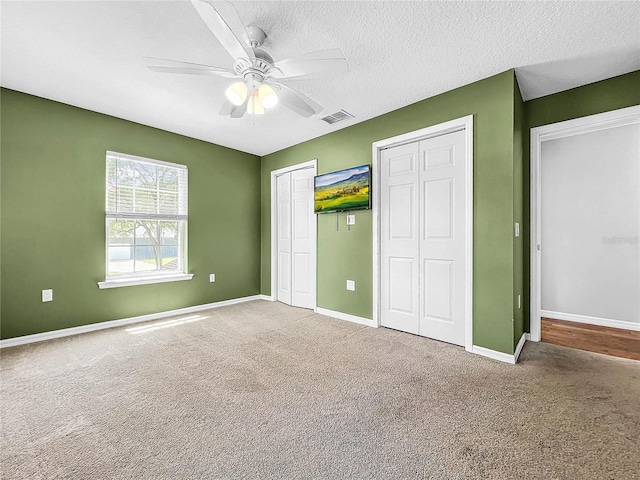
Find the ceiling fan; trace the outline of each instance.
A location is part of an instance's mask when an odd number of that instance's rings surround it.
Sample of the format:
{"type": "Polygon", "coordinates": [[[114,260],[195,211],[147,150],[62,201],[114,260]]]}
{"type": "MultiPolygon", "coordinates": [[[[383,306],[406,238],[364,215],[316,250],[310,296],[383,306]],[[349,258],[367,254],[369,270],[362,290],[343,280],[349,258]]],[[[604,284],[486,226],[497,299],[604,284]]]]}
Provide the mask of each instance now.
{"type": "Polygon", "coordinates": [[[280,80],[297,79],[330,75],[348,72],[348,64],[339,49],[331,49],[304,54],[275,62],[269,54],[260,48],[266,38],[265,32],[257,26],[245,27],[236,10],[229,2],[206,0],[190,0],[194,7],[207,26],[234,60],[232,69],[173,60],[152,58],[160,64],[147,67],[154,72],[199,75],[213,75],[238,80],[229,86],[225,93],[227,98],[219,113],[234,118],[241,118],[247,113],[255,115],[264,113],[265,108],[269,109],[280,103],[304,117],[309,117],[323,110],[322,106],[302,93],[280,82],[280,80]]]}

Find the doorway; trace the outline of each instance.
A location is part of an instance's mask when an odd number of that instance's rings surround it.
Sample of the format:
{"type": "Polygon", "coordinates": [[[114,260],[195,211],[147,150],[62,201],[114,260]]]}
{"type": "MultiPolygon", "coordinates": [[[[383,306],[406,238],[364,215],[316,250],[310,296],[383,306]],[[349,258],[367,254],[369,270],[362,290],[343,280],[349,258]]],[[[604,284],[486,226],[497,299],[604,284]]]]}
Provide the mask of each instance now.
{"type": "Polygon", "coordinates": [[[271,172],[271,286],[273,300],[297,307],[316,310],[316,233],[317,229],[316,216],[313,209],[314,181],[317,171],[317,161],[313,160],[271,172]]]}
{"type": "MultiPolygon", "coordinates": [[[[563,330],[579,328],[582,323],[618,329],[616,336],[625,331],[640,331],[640,240],[640,107],[636,106],[531,129],[531,290],[530,294],[531,340],[540,341],[542,337],[542,317],[553,323],[556,334],[560,324],[563,330]]],[[[602,337],[602,329],[581,328],[592,337],[602,337]]]]}
{"type": "Polygon", "coordinates": [[[414,132],[373,143],[374,200],[374,321],[379,325],[463,346],[468,350],[472,350],[472,255],[473,117],[469,116],[414,132]]]}

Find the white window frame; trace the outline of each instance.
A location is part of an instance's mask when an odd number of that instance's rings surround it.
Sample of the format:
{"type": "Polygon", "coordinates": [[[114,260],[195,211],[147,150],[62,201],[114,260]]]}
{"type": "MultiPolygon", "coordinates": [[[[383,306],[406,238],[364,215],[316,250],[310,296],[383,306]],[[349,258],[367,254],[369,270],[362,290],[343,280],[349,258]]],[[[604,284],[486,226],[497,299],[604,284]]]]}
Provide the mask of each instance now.
{"type": "MultiPolygon", "coordinates": [[[[184,215],[164,214],[120,213],[116,207],[116,212],[105,210],[105,281],[98,282],[98,287],[102,289],[146,284],[161,283],[188,280],[193,278],[193,274],[186,273],[186,244],[188,215],[185,208],[184,215]],[[109,241],[110,235],[109,222],[114,219],[125,219],[133,221],[140,220],[167,221],[178,221],[178,271],[170,272],[159,270],[113,275],[109,275],[109,241]]],[[[107,150],[105,160],[106,171],[105,180],[106,189],[105,204],[108,209],[108,197],[109,191],[108,168],[109,158],[115,157],[131,161],[174,168],[185,171],[184,196],[184,204],[186,208],[188,201],[188,178],[187,167],[184,165],[109,151],[107,150]]]]}

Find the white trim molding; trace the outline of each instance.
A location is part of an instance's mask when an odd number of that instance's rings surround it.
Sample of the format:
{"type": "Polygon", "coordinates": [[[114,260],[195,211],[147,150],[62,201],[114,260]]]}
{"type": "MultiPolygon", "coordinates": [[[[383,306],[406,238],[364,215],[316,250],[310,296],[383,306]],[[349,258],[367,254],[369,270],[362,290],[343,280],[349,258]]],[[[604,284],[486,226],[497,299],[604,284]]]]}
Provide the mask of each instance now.
{"type": "Polygon", "coordinates": [[[373,321],[375,320],[365,318],[327,309],[321,307],[317,307],[316,313],[326,316],[341,320],[343,320],[371,327],[377,328],[379,326],[373,321]]]}
{"type": "Polygon", "coordinates": [[[582,315],[559,312],[544,310],[540,310],[541,317],[587,324],[623,329],[636,331],[640,331],[640,323],[597,317],[582,315]]]}
{"type": "Polygon", "coordinates": [[[640,123],[640,106],[630,107],[533,128],[531,130],[530,173],[530,303],[530,336],[532,341],[541,341],[541,257],[540,253],[541,245],[541,157],[542,143],[546,141],[628,125],[640,123]]]}
{"type": "Polygon", "coordinates": [[[41,333],[0,340],[0,348],[4,348],[43,341],[90,332],[160,319],[168,317],[188,314],[205,310],[258,300],[262,300],[262,294],[244,297],[178,309],[116,320],[102,322],[70,328],[62,329],[41,333]]]}
{"type": "Polygon", "coordinates": [[[133,277],[129,277],[123,280],[112,279],[104,281],[98,282],[98,288],[103,289],[116,288],[120,287],[141,285],[172,282],[190,280],[193,278],[194,274],[186,274],[165,275],[142,277],[137,278],[133,277]]]}
{"type": "MultiPolygon", "coordinates": [[[[317,175],[317,158],[309,161],[281,168],[270,172],[270,236],[271,244],[270,248],[271,276],[271,297],[273,301],[277,301],[277,278],[278,280],[277,269],[277,220],[276,177],[292,171],[309,168],[312,168],[315,176],[317,175]]],[[[316,276],[317,274],[317,227],[314,233],[316,237],[315,258],[316,264],[316,276]]],[[[317,284],[316,287],[315,298],[313,311],[317,306],[317,284]]]]}
{"type": "Polygon", "coordinates": [[[380,203],[379,199],[380,185],[379,173],[381,153],[383,149],[443,135],[461,130],[465,130],[466,178],[467,182],[466,195],[466,228],[467,234],[465,254],[466,258],[465,333],[465,350],[473,352],[473,174],[473,131],[473,114],[460,118],[372,143],[373,205],[372,204],[373,225],[373,325],[380,326],[380,203]]]}
{"type": "Polygon", "coordinates": [[[528,338],[528,334],[523,333],[516,347],[515,351],[513,355],[493,350],[487,348],[474,345],[472,348],[472,353],[487,357],[492,359],[511,364],[516,364],[526,341],[528,338]]]}
{"type": "Polygon", "coordinates": [[[516,347],[514,354],[514,364],[517,363],[518,359],[523,348],[526,342],[528,335],[529,334],[523,333],[516,347]]]}

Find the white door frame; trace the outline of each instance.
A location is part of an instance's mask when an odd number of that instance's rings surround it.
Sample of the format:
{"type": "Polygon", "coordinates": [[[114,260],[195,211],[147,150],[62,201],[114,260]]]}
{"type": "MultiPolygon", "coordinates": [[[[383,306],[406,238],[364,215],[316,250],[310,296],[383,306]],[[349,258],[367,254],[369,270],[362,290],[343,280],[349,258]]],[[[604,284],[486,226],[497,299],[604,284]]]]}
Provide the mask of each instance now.
{"type": "MultiPolygon", "coordinates": [[[[317,176],[317,158],[309,161],[285,167],[271,171],[270,176],[271,220],[271,294],[269,298],[271,301],[275,301],[277,297],[277,281],[278,277],[277,272],[277,212],[276,185],[276,177],[289,172],[302,169],[312,168],[314,176],[317,176]]],[[[314,249],[313,255],[315,260],[315,273],[317,276],[317,228],[314,228],[312,232],[314,249]]],[[[314,294],[314,303],[313,310],[317,311],[317,285],[314,294]]]]}
{"type": "Polygon", "coordinates": [[[473,115],[470,115],[432,126],[372,143],[373,202],[373,324],[380,327],[380,201],[379,197],[380,187],[379,171],[381,151],[386,148],[439,136],[456,131],[464,130],[466,134],[466,178],[467,182],[466,195],[466,230],[467,234],[466,243],[465,267],[466,273],[465,290],[465,348],[468,352],[473,350],[473,207],[473,115]]]}
{"type": "Polygon", "coordinates": [[[541,257],[540,253],[541,233],[541,148],[544,141],[562,138],[633,124],[640,123],[640,105],[621,109],[537,127],[531,129],[530,178],[530,336],[531,341],[541,341],[541,257]]]}

